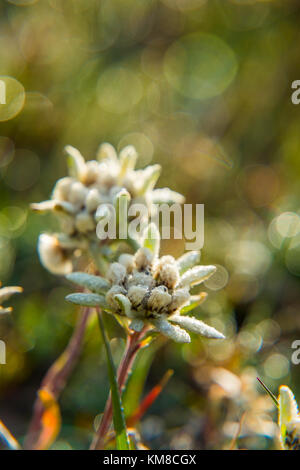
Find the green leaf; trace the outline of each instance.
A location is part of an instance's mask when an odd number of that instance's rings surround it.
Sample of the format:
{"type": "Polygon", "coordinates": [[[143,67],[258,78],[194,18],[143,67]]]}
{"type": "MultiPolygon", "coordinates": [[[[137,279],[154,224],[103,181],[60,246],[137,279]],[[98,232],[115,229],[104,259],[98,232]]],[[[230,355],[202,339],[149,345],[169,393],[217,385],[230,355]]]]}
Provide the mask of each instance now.
{"type": "Polygon", "coordinates": [[[66,300],[77,305],[106,308],[107,306],[105,299],[105,297],[101,295],[88,293],[74,293],[66,296],[66,300]]]}
{"type": "Polygon", "coordinates": [[[110,283],[103,278],[99,276],[93,275],[83,272],[74,272],[67,275],[66,278],[70,281],[76,284],[86,288],[93,292],[100,293],[105,293],[110,287],[110,283]]]}
{"type": "Polygon", "coordinates": [[[263,381],[257,377],[257,379],[261,385],[273,401],[275,404],[277,408],[279,408],[279,404],[278,401],[274,395],[269,388],[265,385],[263,381]]]}
{"type": "Polygon", "coordinates": [[[107,364],[110,383],[111,395],[112,399],[113,419],[114,426],[116,437],[116,442],[117,450],[129,450],[129,442],[127,432],[125,419],[122,404],[121,398],[117,381],[116,372],[113,360],[109,342],[106,334],[104,325],[101,313],[98,312],[99,325],[101,331],[106,352],[107,360],[107,364]]]}
{"type": "Polygon", "coordinates": [[[146,228],[144,231],[143,236],[143,247],[149,249],[153,255],[157,256],[159,252],[160,246],[160,235],[159,231],[157,227],[154,223],[150,223],[146,228]]]}

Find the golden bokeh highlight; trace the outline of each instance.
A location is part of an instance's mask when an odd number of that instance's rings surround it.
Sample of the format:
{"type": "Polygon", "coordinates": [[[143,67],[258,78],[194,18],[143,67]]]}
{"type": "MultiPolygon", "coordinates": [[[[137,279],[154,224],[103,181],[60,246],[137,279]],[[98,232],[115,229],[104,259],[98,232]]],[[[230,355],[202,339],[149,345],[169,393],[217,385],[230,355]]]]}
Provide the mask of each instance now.
{"type": "Polygon", "coordinates": [[[7,76],[0,76],[0,121],[7,121],[13,118],[19,114],[22,110],[25,102],[25,91],[23,85],[19,81],[14,78],[7,76]]]}

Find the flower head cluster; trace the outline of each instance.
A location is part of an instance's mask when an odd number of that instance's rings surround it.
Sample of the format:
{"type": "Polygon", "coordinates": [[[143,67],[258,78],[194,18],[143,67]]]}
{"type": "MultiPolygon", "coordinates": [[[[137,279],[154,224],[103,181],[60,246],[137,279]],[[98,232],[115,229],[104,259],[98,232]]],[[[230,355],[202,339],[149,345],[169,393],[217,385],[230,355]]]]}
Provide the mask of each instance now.
{"type": "Polygon", "coordinates": [[[105,279],[83,273],[72,273],[66,277],[72,281],[91,290],[93,294],[78,293],[67,296],[67,300],[76,304],[98,306],[111,313],[120,315],[130,320],[130,328],[136,331],[141,331],[145,325],[149,324],[166,336],[178,342],[190,342],[190,337],[186,330],[211,338],[225,338],[218,331],[193,317],[181,315],[199,305],[204,296],[191,296],[190,287],[199,284],[209,277],[215,270],[215,266],[203,266],[197,265],[200,257],[198,252],[189,252],[177,260],[170,256],[158,257],[159,234],[150,223],[142,247],[133,255],[123,254],[119,257],[118,262],[112,263],[109,268],[105,279]],[[155,240],[148,236],[151,231],[155,233],[155,240]]]}
{"type": "Polygon", "coordinates": [[[81,250],[86,248],[91,239],[96,240],[96,224],[107,212],[108,205],[117,205],[120,196],[125,195],[130,203],[138,203],[146,206],[150,214],[154,203],[183,203],[183,196],[167,188],[159,189],[153,189],[161,172],[161,165],[153,165],[140,170],[135,170],[137,155],[135,148],[129,145],[122,149],[118,156],[112,145],[106,143],[101,145],[98,151],[96,160],[86,161],[78,150],[70,146],[65,147],[69,157],[70,175],[58,180],[53,190],[50,200],[31,205],[33,209],[40,212],[50,211],[60,216],[61,226],[61,234],[42,234],[39,241],[39,252],[41,260],[45,267],[56,274],[66,274],[72,270],[71,254],[77,249],[81,250]]]}
{"type": "Polygon", "coordinates": [[[280,428],[280,432],[281,442],[283,449],[290,450],[300,450],[300,416],[295,398],[292,392],[289,387],[284,385],[280,387],[279,392],[278,400],[279,408],[278,423],[280,428]]]}
{"type": "MultiPolygon", "coordinates": [[[[15,286],[11,286],[9,287],[4,287],[0,288],[0,315],[3,314],[11,313],[12,309],[12,307],[6,307],[6,308],[2,306],[2,303],[9,299],[12,295],[19,293],[20,293],[24,290],[20,287],[15,286]]],[[[1,287],[1,283],[0,281],[0,285],[1,287]]]]}

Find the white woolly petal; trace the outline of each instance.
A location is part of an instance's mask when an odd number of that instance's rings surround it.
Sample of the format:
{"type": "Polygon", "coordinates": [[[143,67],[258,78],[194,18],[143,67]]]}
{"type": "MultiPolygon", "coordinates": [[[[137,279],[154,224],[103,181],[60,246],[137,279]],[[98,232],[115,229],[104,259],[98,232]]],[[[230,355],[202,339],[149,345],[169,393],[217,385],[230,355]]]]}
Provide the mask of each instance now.
{"type": "Polygon", "coordinates": [[[192,332],[196,333],[209,338],[222,339],[226,337],[214,328],[205,324],[205,323],[193,317],[184,316],[178,315],[173,315],[169,320],[187,329],[192,332]]]}
{"type": "Polygon", "coordinates": [[[278,399],[279,403],[279,423],[280,427],[283,425],[287,425],[288,422],[296,418],[298,414],[298,409],[296,401],[291,389],[287,386],[284,385],[280,387],[278,399]]]}
{"type": "Polygon", "coordinates": [[[170,264],[166,263],[161,266],[159,272],[157,273],[159,277],[160,281],[170,289],[174,289],[178,283],[180,278],[178,269],[176,265],[177,264],[170,264]]]}
{"type": "Polygon", "coordinates": [[[48,200],[38,203],[33,203],[30,205],[31,209],[37,212],[41,212],[41,213],[54,210],[55,203],[56,202],[52,200],[48,200]]]}
{"type": "Polygon", "coordinates": [[[151,321],[158,331],[169,338],[177,342],[184,343],[190,343],[191,339],[188,333],[184,330],[177,326],[170,324],[167,320],[163,319],[156,319],[158,320],[153,320],[151,321]]]}
{"type": "Polygon", "coordinates": [[[183,274],[186,270],[191,268],[198,264],[200,260],[201,255],[199,251],[189,251],[181,256],[181,257],[177,259],[177,265],[181,274],[183,274]]]}
{"type": "Polygon", "coordinates": [[[84,210],[77,214],[75,221],[75,225],[78,231],[84,233],[89,232],[87,231],[92,231],[95,229],[95,225],[94,218],[86,211],[84,210]]]}
{"type": "Polygon", "coordinates": [[[179,204],[183,204],[185,200],[185,197],[179,193],[171,190],[168,188],[161,188],[153,190],[151,197],[152,202],[157,204],[162,203],[172,204],[175,203],[179,204]]]}
{"type": "Polygon", "coordinates": [[[0,315],[6,314],[10,314],[12,311],[13,310],[12,307],[4,308],[0,306],[0,315]]]}
{"type": "Polygon", "coordinates": [[[182,287],[190,285],[194,285],[198,284],[202,282],[208,278],[216,271],[216,267],[211,265],[207,265],[209,266],[195,266],[194,268],[190,269],[183,274],[181,278],[180,285],[182,287]]]}
{"type": "Polygon", "coordinates": [[[134,266],[134,262],[133,264],[134,259],[133,255],[128,254],[124,253],[126,254],[121,254],[119,258],[118,257],[118,262],[123,265],[126,269],[128,273],[131,273],[134,266]]]}
{"type": "Polygon", "coordinates": [[[93,160],[89,161],[88,161],[85,166],[85,173],[83,179],[84,184],[88,185],[92,184],[96,182],[99,174],[99,164],[97,161],[93,160]]]}
{"type": "Polygon", "coordinates": [[[141,188],[139,191],[140,195],[144,195],[147,191],[151,191],[154,187],[160,175],[161,171],[161,166],[158,164],[154,164],[156,165],[149,166],[140,172],[142,184],[141,183],[141,188]]]}
{"type": "Polygon", "coordinates": [[[115,262],[110,265],[107,275],[108,279],[110,280],[112,284],[120,284],[125,280],[126,274],[126,269],[122,264],[115,262]]]}
{"type": "Polygon", "coordinates": [[[153,253],[147,248],[142,247],[137,250],[134,256],[134,262],[137,270],[141,270],[147,268],[151,264],[153,257],[153,253]]]}
{"type": "Polygon", "coordinates": [[[134,285],[129,288],[128,292],[128,296],[134,308],[138,308],[141,306],[142,302],[146,295],[148,291],[147,287],[144,287],[140,285],[134,285]]]}
{"type": "Polygon", "coordinates": [[[88,193],[85,201],[85,205],[88,212],[92,212],[96,211],[101,202],[101,197],[99,191],[95,188],[91,188],[88,193]]]}
{"type": "Polygon", "coordinates": [[[53,190],[52,197],[52,199],[64,200],[67,201],[69,196],[70,189],[72,184],[75,180],[73,178],[69,177],[63,177],[57,181],[53,190]]]}
{"type": "Polygon", "coordinates": [[[121,182],[128,171],[133,170],[135,166],[137,158],[137,154],[136,149],[131,145],[129,145],[124,148],[121,151],[119,155],[120,163],[120,168],[119,181],[121,182]]]}
{"type": "Polygon", "coordinates": [[[128,282],[128,286],[135,286],[137,285],[151,288],[154,287],[155,283],[155,282],[151,275],[149,275],[144,272],[137,272],[132,275],[128,282]]]}
{"type": "Polygon", "coordinates": [[[66,295],[66,300],[77,305],[87,306],[91,306],[93,307],[97,306],[105,308],[106,304],[104,296],[103,296],[96,294],[75,293],[67,296],[66,295]]]}
{"type": "Polygon", "coordinates": [[[4,287],[0,289],[0,304],[5,301],[9,299],[12,295],[23,292],[23,289],[20,287],[14,286],[10,286],[8,287],[4,287]]]}
{"type": "Polygon", "coordinates": [[[152,290],[147,303],[149,309],[150,309],[155,312],[158,312],[165,307],[170,304],[172,299],[171,295],[167,292],[167,288],[165,292],[162,286],[158,286],[160,287],[157,287],[152,290]]]}
{"type": "Polygon", "coordinates": [[[58,200],[54,199],[56,200],[50,200],[44,201],[40,203],[32,203],[30,207],[31,207],[31,209],[37,212],[42,212],[40,213],[51,211],[56,211],[72,215],[76,212],[76,208],[70,202],[58,200]]]}
{"type": "Polygon", "coordinates": [[[41,263],[43,264],[46,269],[55,274],[62,275],[66,275],[72,271],[72,262],[65,254],[58,240],[55,236],[47,234],[41,234],[39,238],[38,245],[38,251],[41,263]]]}
{"type": "Polygon", "coordinates": [[[137,332],[139,332],[143,329],[144,325],[144,321],[140,319],[133,319],[129,326],[129,328],[137,332]]]}
{"type": "Polygon", "coordinates": [[[180,289],[176,289],[172,295],[172,300],[170,305],[169,306],[169,311],[173,311],[183,307],[184,306],[190,301],[190,296],[188,288],[184,288],[180,289]]]}
{"type": "Polygon", "coordinates": [[[88,190],[87,189],[81,182],[77,181],[71,185],[68,198],[70,203],[71,203],[77,206],[82,206],[84,205],[88,190]]]}
{"type": "Polygon", "coordinates": [[[70,171],[71,175],[79,178],[80,179],[84,176],[85,172],[85,168],[86,166],[84,157],[81,154],[79,150],[75,148],[70,145],[65,146],[65,150],[71,158],[72,160],[70,167],[70,171]]]}
{"type": "Polygon", "coordinates": [[[117,161],[117,154],[115,148],[109,143],[102,143],[99,147],[97,153],[97,160],[101,160],[106,159],[114,161],[117,161]]]}
{"type": "Polygon", "coordinates": [[[110,286],[109,282],[100,276],[92,275],[82,272],[73,272],[75,273],[71,273],[66,276],[68,280],[83,287],[88,288],[88,289],[97,293],[100,292],[105,292],[110,286]]]}

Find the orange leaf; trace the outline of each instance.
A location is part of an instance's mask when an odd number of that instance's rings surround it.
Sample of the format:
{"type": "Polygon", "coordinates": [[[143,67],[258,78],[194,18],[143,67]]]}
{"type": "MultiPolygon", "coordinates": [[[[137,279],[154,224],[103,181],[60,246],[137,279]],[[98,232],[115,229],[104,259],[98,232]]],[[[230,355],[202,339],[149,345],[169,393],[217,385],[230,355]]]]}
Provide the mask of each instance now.
{"type": "Polygon", "coordinates": [[[51,392],[45,388],[39,390],[38,393],[39,398],[43,404],[44,408],[41,420],[42,428],[37,442],[34,447],[35,450],[45,450],[49,448],[55,440],[60,430],[61,426],[61,416],[59,406],[51,392]]]}
{"type": "Polygon", "coordinates": [[[135,412],[129,417],[126,424],[130,427],[134,426],[143,416],[147,411],[160,394],[170,378],[173,374],[173,370],[168,370],[164,375],[160,382],[155,386],[153,388],[146,396],[142,401],[135,412]]]}

